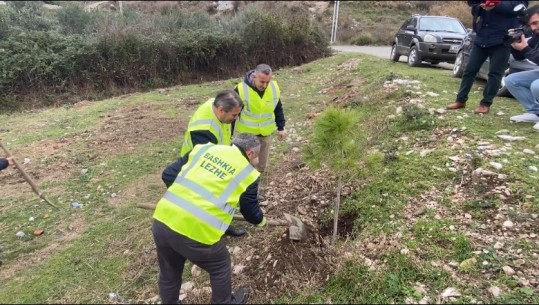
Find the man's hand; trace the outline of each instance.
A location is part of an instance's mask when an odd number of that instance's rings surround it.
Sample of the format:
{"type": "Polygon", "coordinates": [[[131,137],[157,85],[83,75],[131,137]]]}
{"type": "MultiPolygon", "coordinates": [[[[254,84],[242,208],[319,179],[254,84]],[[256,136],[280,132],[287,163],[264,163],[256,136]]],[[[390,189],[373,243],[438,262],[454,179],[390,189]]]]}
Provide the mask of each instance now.
{"type": "Polygon", "coordinates": [[[285,139],[286,135],[286,131],[284,129],[279,131],[278,132],[278,139],[281,141],[285,139]]]}
{"type": "MultiPolygon", "coordinates": [[[[522,34],[520,40],[520,41],[513,42],[511,45],[511,47],[519,51],[520,51],[527,47],[528,45],[528,43],[526,39],[524,34],[522,34]]],[[[512,33],[513,29],[509,30],[509,33],[512,33]]]]}
{"type": "Polygon", "coordinates": [[[10,166],[13,165],[13,161],[14,157],[7,157],[6,160],[8,161],[8,165],[10,166]]]}

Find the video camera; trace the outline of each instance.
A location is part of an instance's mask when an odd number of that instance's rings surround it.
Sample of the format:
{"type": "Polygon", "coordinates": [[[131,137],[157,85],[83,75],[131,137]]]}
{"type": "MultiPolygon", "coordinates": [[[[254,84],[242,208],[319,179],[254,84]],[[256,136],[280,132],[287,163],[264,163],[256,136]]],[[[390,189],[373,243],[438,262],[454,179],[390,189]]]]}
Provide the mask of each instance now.
{"type": "Polygon", "coordinates": [[[528,25],[527,26],[528,19],[526,5],[520,4],[514,8],[514,12],[516,12],[518,16],[518,21],[520,25],[519,27],[515,28],[511,34],[507,34],[504,38],[504,44],[509,45],[515,42],[519,42],[522,35],[528,36],[532,33],[528,25]]]}

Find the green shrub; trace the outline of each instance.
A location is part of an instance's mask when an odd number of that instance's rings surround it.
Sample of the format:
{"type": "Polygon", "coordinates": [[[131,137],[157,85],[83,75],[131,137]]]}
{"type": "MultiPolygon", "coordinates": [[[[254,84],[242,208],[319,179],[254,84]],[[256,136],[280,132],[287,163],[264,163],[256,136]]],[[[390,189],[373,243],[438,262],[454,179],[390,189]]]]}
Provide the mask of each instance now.
{"type": "Polygon", "coordinates": [[[363,34],[364,33],[357,35],[356,36],[352,38],[351,42],[353,45],[357,45],[361,46],[368,45],[372,44],[374,40],[371,34],[367,33],[363,34]]]}

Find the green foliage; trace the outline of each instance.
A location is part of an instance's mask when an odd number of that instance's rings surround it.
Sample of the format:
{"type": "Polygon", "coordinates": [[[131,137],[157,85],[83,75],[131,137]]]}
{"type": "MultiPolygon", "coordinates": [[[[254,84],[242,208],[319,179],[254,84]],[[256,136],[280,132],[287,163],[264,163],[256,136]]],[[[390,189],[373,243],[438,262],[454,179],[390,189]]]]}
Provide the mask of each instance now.
{"type": "Polygon", "coordinates": [[[362,46],[366,45],[370,45],[372,44],[374,40],[371,34],[367,33],[363,33],[357,35],[351,39],[351,44],[356,45],[362,46]]]}
{"type": "Polygon", "coordinates": [[[59,9],[56,13],[56,17],[58,21],[60,29],[58,30],[63,34],[69,35],[74,34],[82,34],[86,33],[88,29],[94,29],[96,25],[98,16],[96,12],[88,12],[84,10],[84,8],[77,4],[69,4],[59,9]]]}
{"type": "Polygon", "coordinates": [[[10,2],[9,6],[0,12],[0,90],[5,94],[0,99],[0,109],[30,108],[35,106],[67,104],[82,99],[95,99],[144,89],[225,78],[241,74],[261,62],[271,65],[274,69],[289,65],[298,65],[330,54],[327,42],[320,33],[310,22],[307,15],[298,12],[297,18],[283,15],[276,15],[264,10],[257,9],[258,5],[222,23],[203,12],[190,13],[169,9],[151,13],[143,13],[127,7],[123,13],[99,11],[86,12],[80,5],[70,4],[47,16],[43,15],[38,2],[10,2]]]}
{"type": "Polygon", "coordinates": [[[335,171],[344,172],[348,169],[356,168],[360,150],[360,144],[358,136],[358,126],[359,116],[355,110],[347,110],[330,107],[317,117],[315,122],[313,136],[309,146],[306,150],[306,158],[315,169],[321,164],[326,163],[329,167],[335,171]]]}

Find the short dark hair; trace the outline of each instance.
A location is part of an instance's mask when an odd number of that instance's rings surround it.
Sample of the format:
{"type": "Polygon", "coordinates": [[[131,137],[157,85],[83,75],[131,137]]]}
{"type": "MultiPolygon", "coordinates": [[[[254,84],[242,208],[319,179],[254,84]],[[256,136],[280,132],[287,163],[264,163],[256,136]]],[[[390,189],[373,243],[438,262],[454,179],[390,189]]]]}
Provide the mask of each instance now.
{"type": "Polygon", "coordinates": [[[536,15],[534,14],[539,14],[539,5],[534,5],[526,10],[526,14],[525,19],[526,17],[526,23],[528,23],[531,16],[536,15]]]}
{"type": "Polygon", "coordinates": [[[237,93],[233,90],[225,90],[217,93],[213,103],[213,106],[217,107],[222,106],[224,112],[228,112],[232,110],[233,108],[238,107],[242,108],[243,107],[243,103],[241,99],[237,93]]]}

